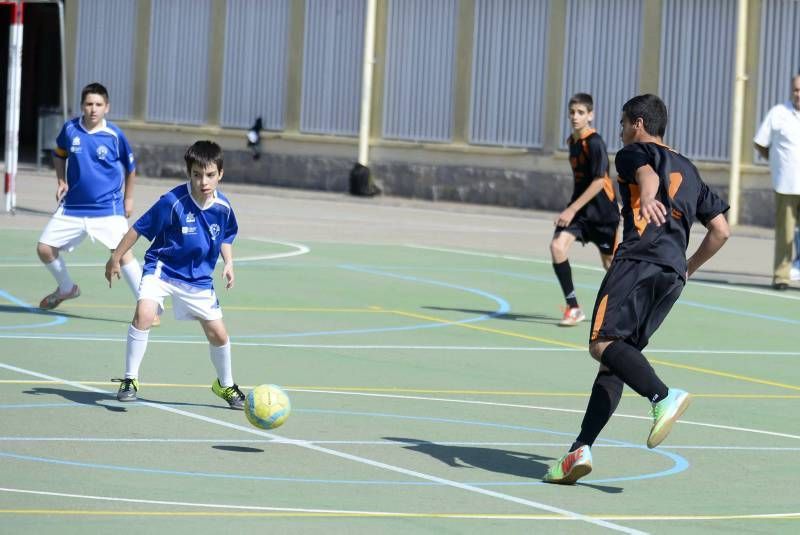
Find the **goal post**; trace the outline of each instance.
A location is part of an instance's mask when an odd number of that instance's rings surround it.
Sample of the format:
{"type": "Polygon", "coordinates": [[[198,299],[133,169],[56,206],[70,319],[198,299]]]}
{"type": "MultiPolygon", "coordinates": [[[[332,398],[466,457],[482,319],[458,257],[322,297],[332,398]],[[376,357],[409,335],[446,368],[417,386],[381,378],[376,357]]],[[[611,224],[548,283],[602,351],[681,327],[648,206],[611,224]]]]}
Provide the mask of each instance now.
{"type": "Polygon", "coordinates": [[[9,30],[8,69],[6,100],[5,161],[4,188],[6,212],[14,212],[16,205],[16,180],[19,146],[19,123],[22,69],[23,17],[24,6],[21,0],[14,2],[0,2],[0,5],[10,6],[12,11],[9,30]]]}
{"type": "Polygon", "coordinates": [[[58,8],[60,48],[61,94],[61,104],[64,122],[67,120],[67,105],[64,21],[64,11],[63,0],[20,0],[4,1],[0,0],[0,9],[11,9],[9,32],[8,65],[7,72],[5,142],[4,191],[5,211],[13,213],[16,207],[16,178],[18,166],[19,144],[20,104],[22,84],[23,22],[25,4],[55,4],[58,8]]]}

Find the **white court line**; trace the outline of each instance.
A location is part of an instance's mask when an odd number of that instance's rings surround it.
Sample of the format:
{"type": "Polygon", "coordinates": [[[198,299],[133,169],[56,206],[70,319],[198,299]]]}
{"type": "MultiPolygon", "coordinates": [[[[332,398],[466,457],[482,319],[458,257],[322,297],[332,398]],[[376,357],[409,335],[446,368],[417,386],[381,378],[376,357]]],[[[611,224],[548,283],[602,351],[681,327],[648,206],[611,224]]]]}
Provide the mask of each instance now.
{"type": "MultiPolygon", "coordinates": [[[[247,444],[262,445],[282,442],[273,440],[214,438],[185,439],[181,438],[130,438],[82,437],[0,436],[0,442],[23,442],[27,443],[44,442],[89,443],[97,444],[108,443],[169,443],[192,444],[218,444],[223,442],[227,444],[247,444]]],[[[306,440],[309,444],[322,445],[369,446],[407,446],[411,444],[434,444],[440,446],[467,447],[541,447],[563,448],[569,446],[571,442],[494,442],[456,441],[434,441],[404,442],[388,440],[306,440]]],[[[667,445],[663,449],[674,450],[750,451],[767,452],[791,452],[800,451],[800,447],[747,446],[699,445],[667,445]]],[[[631,444],[605,444],[597,443],[591,448],[642,449],[642,446],[631,444]]]]}
{"type": "MultiPolygon", "coordinates": [[[[551,517],[539,515],[443,513],[411,513],[368,511],[284,508],[258,506],[249,506],[137,499],[131,499],[111,497],[5,488],[0,487],[0,491],[4,492],[61,497],[91,500],[141,504],[223,509],[243,511],[254,511],[335,515],[341,516],[346,515],[373,517],[384,517],[409,518],[432,517],[455,519],[471,519],[514,520],[518,521],[527,520],[566,520],[561,517],[551,517]]],[[[767,514],[735,515],[634,516],[630,515],[606,515],[597,519],[604,518],[631,521],[687,521],[710,520],[781,519],[798,517],[800,513],[768,513],[767,514]]]]}
{"type": "MultiPolygon", "coordinates": [[[[426,246],[414,244],[404,244],[405,247],[442,252],[491,258],[496,258],[549,265],[553,264],[551,260],[545,260],[509,255],[486,253],[466,250],[438,247],[426,246]]],[[[704,282],[697,282],[690,279],[691,285],[696,285],[739,292],[800,301],[800,297],[788,294],[784,292],[782,293],[772,291],[738,287],[725,284],[720,284],[704,282]]],[[[577,268],[591,271],[604,272],[604,269],[598,267],[571,263],[570,265],[577,268]]]]}
{"type": "MultiPolygon", "coordinates": [[[[339,350],[343,349],[360,350],[424,350],[447,351],[499,351],[522,352],[577,352],[584,353],[588,352],[588,348],[540,347],[453,346],[395,345],[362,345],[340,344],[294,344],[259,342],[237,342],[232,334],[230,343],[235,346],[245,346],[296,349],[330,349],[339,350]]],[[[800,356],[800,351],[764,351],[756,349],[750,350],[724,350],[666,349],[647,349],[645,353],[674,354],[720,355],[767,356],[800,356]]],[[[120,337],[85,336],[31,335],[0,334],[1,339],[72,341],[84,342],[89,341],[112,342],[125,342],[126,338],[120,337]]],[[[148,343],[181,344],[190,344],[207,345],[206,339],[186,340],[150,339],[148,343]]]]}
{"type": "MultiPolygon", "coordinates": [[[[552,265],[552,260],[545,260],[534,258],[524,257],[513,255],[508,255],[465,250],[441,247],[427,246],[415,244],[403,244],[404,247],[441,252],[451,253],[472,256],[491,258],[497,258],[518,261],[548,265],[552,265]]],[[[576,263],[574,266],[581,269],[592,271],[604,272],[605,270],[599,267],[580,264],[576,263]]]]}
{"type": "MultiPolygon", "coordinates": [[[[344,395],[419,400],[430,401],[503,407],[581,414],[585,414],[585,409],[571,409],[520,404],[473,400],[454,399],[420,396],[358,392],[329,391],[325,390],[296,388],[290,389],[286,389],[293,392],[318,393],[336,395],[344,395]]],[[[800,435],[795,435],[755,429],[690,421],[680,419],[677,423],[734,431],[738,431],[800,440],[800,435]]],[[[613,416],[617,417],[652,421],[652,417],[648,416],[630,415],[615,412],[613,416]]]]}
{"type": "MultiPolygon", "coordinates": [[[[310,450],[408,476],[412,478],[430,481],[469,492],[492,497],[505,501],[561,515],[576,520],[613,530],[631,534],[641,534],[641,531],[590,517],[579,513],[542,503],[490,490],[381,462],[316,445],[306,441],[288,439],[263,431],[204,416],[158,403],[139,401],[138,404],[198,420],[243,432],[269,438],[281,443],[294,445],[310,450]]],[[[112,395],[108,391],[2,363],[0,367],[18,373],[48,380],[58,381],[81,390],[112,395]]]]}
{"type": "Polygon", "coordinates": [[[333,514],[376,516],[403,516],[403,513],[359,511],[349,510],[337,510],[269,507],[263,506],[251,506],[205,503],[200,503],[154,500],[122,498],[102,496],[85,495],[54,492],[4,488],[0,487],[0,491],[14,493],[41,495],[104,501],[158,505],[169,505],[190,507],[213,508],[239,510],[308,513],[333,514]]]}
{"type": "MultiPolygon", "coordinates": [[[[473,400],[394,394],[390,394],[367,392],[357,392],[335,391],[319,389],[286,388],[292,392],[316,393],[334,395],[342,395],[410,400],[433,401],[447,403],[453,403],[503,407],[577,414],[584,414],[585,410],[572,409],[490,401],[473,400]]],[[[744,432],[800,440],[800,435],[796,435],[743,427],[722,425],[681,419],[678,423],[739,432],[744,432]]],[[[633,415],[615,412],[614,417],[645,420],[653,420],[648,416],[633,415]]],[[[80,383],[58,379],[58,382],[71,385],[82,385],[77,388],[87,389],[91,388],[80,383]]],[[[107,393],[107,391],[92,388],[92,391],[107,393]]],[[[8,367],[10,366],[0,363],[0,367],[8,367]]],[[[112,341],[124,341],[116,339],[112,341]]],[[[273,434],[267,437],[272,438],[273,434]]]]}
{"type": "MultiPolygon", "coordinates": [[[[294,248],[296,250],[287,252],[262,255],[239,257],[234,259],[235,263],[250,262],[292,257],[310,253],[310,247],[297,243],[266,239],[262,238],[254,237],[244,239],[262,242],[279,244],[294,248]]],[[[0,268],[17,268],[42,267],[42,263],[27,263],[9,264],[1,263],[0,268]]],[[[86,267],[105,267],[105,263],[69,263],[69,268],[86,267]]]]}

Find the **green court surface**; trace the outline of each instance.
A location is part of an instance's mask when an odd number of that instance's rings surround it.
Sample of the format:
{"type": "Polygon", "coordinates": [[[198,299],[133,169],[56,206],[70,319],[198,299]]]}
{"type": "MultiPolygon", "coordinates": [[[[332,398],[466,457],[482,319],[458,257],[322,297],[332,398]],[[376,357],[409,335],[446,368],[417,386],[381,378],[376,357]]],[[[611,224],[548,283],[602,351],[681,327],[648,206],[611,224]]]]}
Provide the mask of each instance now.
{"type": "MultiPolygon", "coordinates": [[[[38,229],[0,229],[3,250],[0,256],[0,523],[3,533],[95,533],[122,530],[137,533],[212,533],[252,530],[286,533],[599,533],[612,531],[662,533],[796,533],[799,529],[800,384],[798,292],[775,293],[761,286],[692,281],[645,352],[667,384],[691,391],[696,400],[661,448],[647,450],[648,403],[627,389],[617,412],[593,449],[595,470],[574,488],[541,484],[546,467],[564,453],[578,431],[596,368],[587,351],[588,321],[575,328],[557,327],[562,297],[544,248],[516,257],[484,248],[421,246],[403,242],[255,239],[246,233],[236,242],[236,287],[218,291],[233,345],[234,376],[243,387],[275,382],[288,390],[294,409],[285,426],[271,432],[260,431],[210,393],[214,372],[199,324],[174,320],[168,308],[161,327],[153,329],[142,369],[140,403],[118,404],[110,378],[122,376],[126,329],[133,312],[133,298],[122,280],[109,289],[103,278],[104,250],[87,242],[66,259],[84,295],[46,314],[34,307],[54,283],[33,255],[38,229]]],[[[603,273],[593,264],[576,262],[574,274],[580,300],[589,310],[603,273]]]]}

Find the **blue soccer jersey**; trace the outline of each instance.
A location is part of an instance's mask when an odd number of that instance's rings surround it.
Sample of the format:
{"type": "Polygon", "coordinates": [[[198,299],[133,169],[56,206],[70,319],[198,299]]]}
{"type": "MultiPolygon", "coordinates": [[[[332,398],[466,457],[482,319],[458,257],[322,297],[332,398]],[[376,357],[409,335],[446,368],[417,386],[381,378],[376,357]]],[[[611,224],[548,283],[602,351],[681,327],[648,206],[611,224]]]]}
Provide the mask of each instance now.
{"type": "Polygon", "coordinates": [[[80,118],[75,118],[64,124],[56,140],[57,147],[54,152],[57,157],[67,159],[67,182],[69,189],[62,202],[65,215],[81,217],[97,217],[113,215],[124,215],[123,197],[122,188],[125,176],[135,170],[135,161],[132,149],[121,130],[111,122],[103,121],[103,126],[90,134],[83,126],[80,118]]]}
{"type": "Polygon", "coordinates": [[[173,189],[161,197],[133,226],[138,233],[152,242],[144,257],[143,275],[154,275],[165,281],[206,289],[213,288],[213,272],[223,243],[233,243],[238,230],[236,218],[228,200],[222,193],[216,190],[213,204],[207,208],[200,207],[191,196],[190,184],[186,183],[173,189]]]}

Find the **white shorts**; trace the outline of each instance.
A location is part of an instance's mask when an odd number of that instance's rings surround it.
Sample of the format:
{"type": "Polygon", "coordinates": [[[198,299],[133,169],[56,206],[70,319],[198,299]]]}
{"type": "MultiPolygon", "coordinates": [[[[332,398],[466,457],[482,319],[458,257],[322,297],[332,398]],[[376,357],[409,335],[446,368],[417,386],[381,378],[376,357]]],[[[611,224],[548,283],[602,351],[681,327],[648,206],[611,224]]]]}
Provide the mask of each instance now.
{"type": "Polygon", "coordinates": [[[164,298],[168,296],[172,297],[174,319],[181,320],[216,320],[222,318],[222,311],[214,290],[198,288],[178,281],[167,282],[151,274],[143,276],[139,288],[139,300],[147,299],[157,302],[160,316],[164,310],[164,298]]]}
{"type": "Polygon", "coordinates": [[[93,242],[98,241],[111,250],[115,249],[128,229],[127,219],[121,215],[94,217],[79,217],[64,215],[62,205],[52,216],[39,238],[39,242],[62,250],[71,251],[88,236],[93,242]]]}

